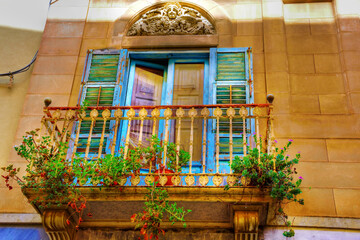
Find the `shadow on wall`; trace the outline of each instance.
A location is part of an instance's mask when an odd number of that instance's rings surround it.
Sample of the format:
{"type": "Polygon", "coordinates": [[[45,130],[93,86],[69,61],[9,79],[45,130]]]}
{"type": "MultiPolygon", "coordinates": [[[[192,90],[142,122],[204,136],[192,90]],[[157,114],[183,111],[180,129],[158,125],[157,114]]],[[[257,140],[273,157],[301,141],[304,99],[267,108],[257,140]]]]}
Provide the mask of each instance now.
{"type": "MultiPolygon", "coordinates": [[[[8,161],[10,152],[13,144],[19,118],[21,113],[31,74],[32,66],[27,72],[14,75],[14,82],[12,87],[8,89],[9,77],[0,77],[0,95],[1,97],[0,112],[4,114],[1,118],[0,133],[0,163],[4,164],[8,161]]],[[[6,73],[20,69],[29,64],[34,55],[39,48],[42,36],[42,32],[38,31],[27,30],[0,26],[0,46],[2,46],[0,53],[0,73],[6,73]]]]}

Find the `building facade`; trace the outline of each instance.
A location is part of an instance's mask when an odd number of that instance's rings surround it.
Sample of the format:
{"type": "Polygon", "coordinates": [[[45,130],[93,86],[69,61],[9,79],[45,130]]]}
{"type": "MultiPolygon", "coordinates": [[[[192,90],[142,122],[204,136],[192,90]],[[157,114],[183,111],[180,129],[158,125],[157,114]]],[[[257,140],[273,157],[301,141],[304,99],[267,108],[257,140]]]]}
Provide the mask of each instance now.
{"type": "MultiPolygon", "coordinates": [[[[1,146],[2,164],[10,163],[25,168],[26,164],[11,147],[18,144],[26,131],[39,127],[43,116],[44,98],[51,97],[53,107],[77,107],[85,100],[92,106],[209,105],[223,103],[265,104],[268,93],[276,96],[273,104],[274,134],[280,147],[290,139],[294,141],[289,154],[302,153],[297,171],[304,179],[302,187],[305,206],[291,205],[285,207],[295,227],[296,235],[293,239],[360,239],[360,176],[360,155],[357,151],[360,147],[360,86],[358,78],[360,74],[360,2],[353,0],[198,0],[194,1],[116,0],[83,0],[71,1],[59,0],[50,6],[42,35],[40,29],[24,48],[31,50],[40,47],[33,69],[21,81],[16,78],[13,89],[2,88],[4,101],[11,101],[12,106],[5,103],[3,112],[12,112],[2,117],[3,127],[11,122],[4,135],[1,146]],[[223,92],[230,98],[220,98],[223,92]]],[[[192,202],[184,197],[192,208],[197,208],[198,218],[190,218],[189,230],[168,229],[166,239],[225,239],[238,237],[234,232],[234,208],[214,199],[205,205],[200,202],[192,202]]],[[[41,226],[41,218],[18,187],[10,191],[1,184],[1,222],[5,229],[16,229],[22,227],[41,226]]],[[[133,225],[126,222],[126,215],[101,215],[102,206],[94,204],[99,214],[98,224],[86,221],[77,234],[77,239],[134,239],[133,225]]],[[[215,171],[227,172],[227,163],[221,164],[221,152],[225,156],[228,150],[220,149],[220,164],[213,157],[204,164],[200,161],[203,128],[195,123],[194,138],[190,145],[195,149],[193,171],[200,174],[204,165],[215,171]]],[[[259,239],[283,239],[282,226],[269,218],[260,222],[259,239]]],[[[217,140],[214,131],[208,128],[208,154],[215,156],[217,140]]],[[[76,146],[86,154],[92,154],[92,149],[86,150],[88,134],[80,135],[76,146]]],[[[132,128],[127,144],[139,144],[139,127],[132,128]]],[[[126,142],[127,130],[124,124],[117,139],[126,142]]],[[[109,131],[102,142],[105,151],[112,151],[105,143],[113,137],[109,131]]],[[[133,204],[129,199],[117,200],[129,209],[133,204]]],[[[261,123],[259,134],[266,136],[266,123],[261,123]]],[[[10,27],[4,27],[2,31],[16,38],[10,27]]],[[[218,194],[225,202],[233,204],[232,199],[218,194]]],[[[115,204],[110,206],[107,212],[118,212],[115,204]]],[[[197,196],[201,199],[210,194],[204,190],[197,196]]],[[[256,123],[248,123],[253,126],[247,133],[255,133],[256,123]]],[[[269,203],[255,194],[256,202],[269,203]]],[[[157,130],[166,137],[165,126],[157,130]]],[[[222,134],[225,146],[230,136],[222,134]]],[[[236,155],[236,136],[234,132],[234,151],[236,155]]],[[[101,135],[93,134],[93,139],[101,139],[101,135]]],[[[190,132],[184,132],[180,138],[186,138],[190,132]]],[[[44,13],[48,3],[41,3],[44,13]]],[[[17,48],[2,39],[6,45],[17,48]]],[[[175,132],[166,139],[175,138],[175,132]]],[[[3,59],[1,66],[8,67],[3,59]]]]}

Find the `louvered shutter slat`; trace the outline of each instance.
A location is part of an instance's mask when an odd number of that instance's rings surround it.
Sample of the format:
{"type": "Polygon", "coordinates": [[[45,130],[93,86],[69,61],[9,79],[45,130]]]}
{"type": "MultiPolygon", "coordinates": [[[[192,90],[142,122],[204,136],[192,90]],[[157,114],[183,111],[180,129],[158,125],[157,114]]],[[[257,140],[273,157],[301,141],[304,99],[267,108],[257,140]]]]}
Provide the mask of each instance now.
{"type": "MultiPolygon", "coordinates": [[[[217,51],[217,67],[215,96],[217,104],[247,104],[247,90],[246,71],[247,71],[245,63],[246,52],[225,52],[217,51]]],[[[220,160],[228,160],[229,156],[229,139],[230,123],[229,119],[221,119],[219,124],[220,140],[219,138],[220,154],[220,160]]],[[[242,140],[243,124],[242,119],[236,118],[232,120],[233,129],[233,155],[238,155],[243,154],[243,138],[242,140]]],[[[227,109],[223,109],[224,114],[227,109]]],[[[237,115],[239,109],[236,109],[237,115]]]]}
{"type": "Polygon", "coordinates": [[[217,81],[235,81],[244,80],[246,79],[245,58],[245,53],[217,53],[217,81]]]}
{"type": "MultiPolygon", "coordinates": [[[[100,50],[95,50],[88,55],[89,59],[87,71],[85,75],[84,84],[81,98],[83,103],[85,100],[89,106],[113,106],[118,100],[120,98],[118,88],[121,81],[119,83],[119,70],[123,75],[126,71],[118,66],[125,66],[122,61],[126,61],[127,54],[127,50],[112,51],[112,53],[100,50]]],[[[96,121],[93,127],[89,156],[90,158],[97,155],[99,148],[103,125],[103,121],[96,121]]],[[[77,153],[85,153],[89,133],[91,125],[91,121],[87,120],[82,122],[78,144],[77,153]]],[[[106,124],[103,144],[106,145],[111,137],[112,121],[107,121],[106,124]]],[[[106,154],[107,148],[103,147],[103,154],[106,154]]],[[[90,110],[86,110],[87,118],[90,114],[90,110]]]]}
{"type": "Polygon", "coordinates": [[[117,72],[118,68],[119,54],[93,54],[92,57],[91,62],[91,66],[88,79],[87,81],[90,82],[116,83],[117,72]]]}

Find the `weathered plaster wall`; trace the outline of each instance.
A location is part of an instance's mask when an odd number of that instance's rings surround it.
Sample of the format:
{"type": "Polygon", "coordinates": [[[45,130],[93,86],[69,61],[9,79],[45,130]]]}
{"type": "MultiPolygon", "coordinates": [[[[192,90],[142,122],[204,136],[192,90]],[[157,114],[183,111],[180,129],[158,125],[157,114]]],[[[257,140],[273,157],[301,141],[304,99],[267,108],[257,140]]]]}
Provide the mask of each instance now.
{"type": "MultiPolygon", "coordinates": [[[[14,0],[10,1],[4,0],[0,0],[0,73],[4,73],[17,70],[29,64],[40,45],[42,34],[46,20],[49,2],[48,0],[38,0],[34,1],[20,0],[14,0]]],[[[24,167],[27,165],[22,161],[18,161],[11,157],[13,154],[13,145],[20,119],[22,118],[23,106],[29,83],[33,66],[29,71],[20,74],[14,75],[14,84],[12,88],[8,88],[9,77],[0,77],[0,166],[4,166],[9,163],[13,163],[18,166],[24,167]]],[[[11,191],[6,188],[2,180],[0,183],[0,214],[7,212],[34,212],[23,196],[17,186],[11,191]]],[[[6,220],[0,215],[0,222],[6,222],[6,220]]]]}
{"type": "MultiPolygon", "coordinates": [[[[215,18],[219,36],[219,47],[253,47],[255,98],[255,103],[264,103],[267,93],[275,94],[275,131],[280,146],[290,138],[294,140],[292,153],[301,152],[302,158],[297,171],[304,177],[304,190],[305,206],[297,206],[291,205],[287,207],[290,215],[299,216],[360,217],[360,204],[358,200],[360,196],[360,155],[357,151],[360,147],[360,87],[358,78],[360,74],[360,22],[359,17],[360,11],[359,0],[336,0],[332,2],[316,3],[285,4],[280,0],[196,0],[190,1],[202,7],[215,18]]],[[[141,9],[159,1],[153,0],[134,1],[126,0],[89,0],[61,0],[51,8],[43,37],[38,60],[35,65],[16,136],[17,142],[25,131],[39,125],[39,120],[42,114],[43,98],[50,95],[53,100],[53,106],[63,106],[76,104],[87,49],[121,48],[127,22],[141,9]]],[[[7,204],[8,211],[33,211],[7,204]]],[[[21,163],[13,151],[11,161],[21,163]]],[[[5,203],[10,204],[11,198],[6,198],[5,203]]]]}

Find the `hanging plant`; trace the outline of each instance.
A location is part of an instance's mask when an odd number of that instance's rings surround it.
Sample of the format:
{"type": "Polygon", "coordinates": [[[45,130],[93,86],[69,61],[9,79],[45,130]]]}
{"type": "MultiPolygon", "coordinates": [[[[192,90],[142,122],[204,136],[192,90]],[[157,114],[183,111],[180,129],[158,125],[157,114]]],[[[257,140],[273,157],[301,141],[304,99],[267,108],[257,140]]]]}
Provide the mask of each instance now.
{"type": "Polygon", "coordinates": [[[255,186],[261,189],[270,188],[270,196],[276,201],[276,215],[281,218],[288,230],[282,234],[286,237],[291,237],[295,235],[291,221],[288,220],[288,216],[282,206],[291,202],[295,202],[303,206],[305,201],[297,196],[302,192],[300,188],[303,179],[301,176],[296,179],[293,175],[297,174],[295,166],[299,162],[300,156],[300,152],[293,158],[286,154],[293,141],[290,139],[286,145],[282,149],[275,148],[274,156],[260,151],[256,148],[249,149],[248,155],[242,157],[236,156],[231,166],[234,172],[242,175],[238,180],[237,186],[241,185],[245,182],[251,186],[255,186]]]}
{"type": "MultiPolygon", "coordinates": [[[[161,141],[155,137],[153,138],[154,142],[153,148],[147,147],[148,148],[139,147],[129,150],[125,158],[123,148],[115,155],[110,154],[96,160],[91,160],[85,159],[80,155],[76,155],[72,161],[66,158],[68,147],[68,142],[58,142],[52,141],[50,136],[38,136],[39,129],[26,133],[21,144],[14,147],[18,155],[25,159],[28,163],[25,176],[18,176],[21,168],[15,168],[12,164],[6,167],[2,167],[4,174],[2,175],[9,190],[13,188],[10,184],[10,179],[14,180],[20,185],[22,189],[27,188],[42,193],[30,203],[32,203],[42,209],[54,207],[68,206],[73,209],[73,214],[78,214],[76,228],[77,230],[82,220],[82,215],[87,203],[86,199],[82,194],[78,186],[91,186],[106,187],[119,187],[119,190],[125,184],[127,177],[137,175],[140,168],[143,167],[142,162],[144,156],[161,164],[164,148],[161,141]]],[[[148,209],[156,210],[158,215],[153,215],[147,219],[161,222],[164,211],[168,214],[170,221],[184,221],[185,214],[182,208],[177,208],[176,203],[171,205],[166,200],[168,196],[166,191],[154,186],[148,190],[152,192],[146,195],[148,209]]],[[[175,161],[177,153],[175,149],[175,144],[171,143],[168,146],[169,153],[168,157],[171,168],[175,169],[176,162],[175,161]]],[[[183,151],[180,156],[180,167],[188,162],[187,152],[183,151]]],[[[156,230],[160,230],[160,223],[152,225],[156,230]]],[[[145,214],[154,214],[150,210],[145,214]]],[[[70,216],[66,223],[70,224],[70,216]]],[[[58,138],[63,140],[63,135],[58,138]]],[[[89,211],[88,216],[93,216],[89,211]]],[[[155,236],[155,229],[153,234],[155,236]]]]}
{"type": "MultiPolygon", "coordinates": [[[[104,187],[120,186],[121,181],[139,170],[141,166],[139,158],[134,150],[130,151],[128,157],[124,158],[121,150],[119,156],[110,155],[94,160],[86,160],[78,154],[72,161],[66,158],[68,147],[68,143],[58,142],[52,141],[50,136],[38,136],[39,129],[26,133],[21,144],[14,147],[18,155],[25,159],[28,163],[25,176],[18,176],[21,168],[15,168],[11,163],[9,166],[0,168],[5,173],[1,176],[5,179],[6,186],[12,190],[9,180],[13,179],[20,185],[22,189],[31,189],[36,192],[42,192],[39,196],[30,202],[40,209],[55,207],[68,206],[73,209],[73,214],[78,214],[76,228],[78,228],[82,220],[82,216],[83,212],[86,207],[86,199],[82,194],[78,187],[86,185],[104,187]]],[[[66,222],[70,225],[70,216],[66,222]]],[[[93,215],[88,212],[88,216],[93,215]]],[[[62,139],[61,135],[58,139],[62,139]]]]}
{"type": "Polygon", "coordinates": [[[160,234],[164,235],[165,231],[161,228],[161,224],[163,220],[166,216],[172,225],[176,222],[182,222],[185,229],[186,223],[184,217],[192,211],[189,209],[185,210],[184,208],[178,207],[176,202],[172,204],[169,203],[168,198],[169,197],[167,192],[163,187],[158,187],[156,182],[149,187],[146,187],[148,191],[145,196],[144,208],[143,212],[138,213],[131,216],[131,221],[137,223],[135,229],[140,229],[140,232],[144,240],[153,239],[159,239],[160,234]]]}

